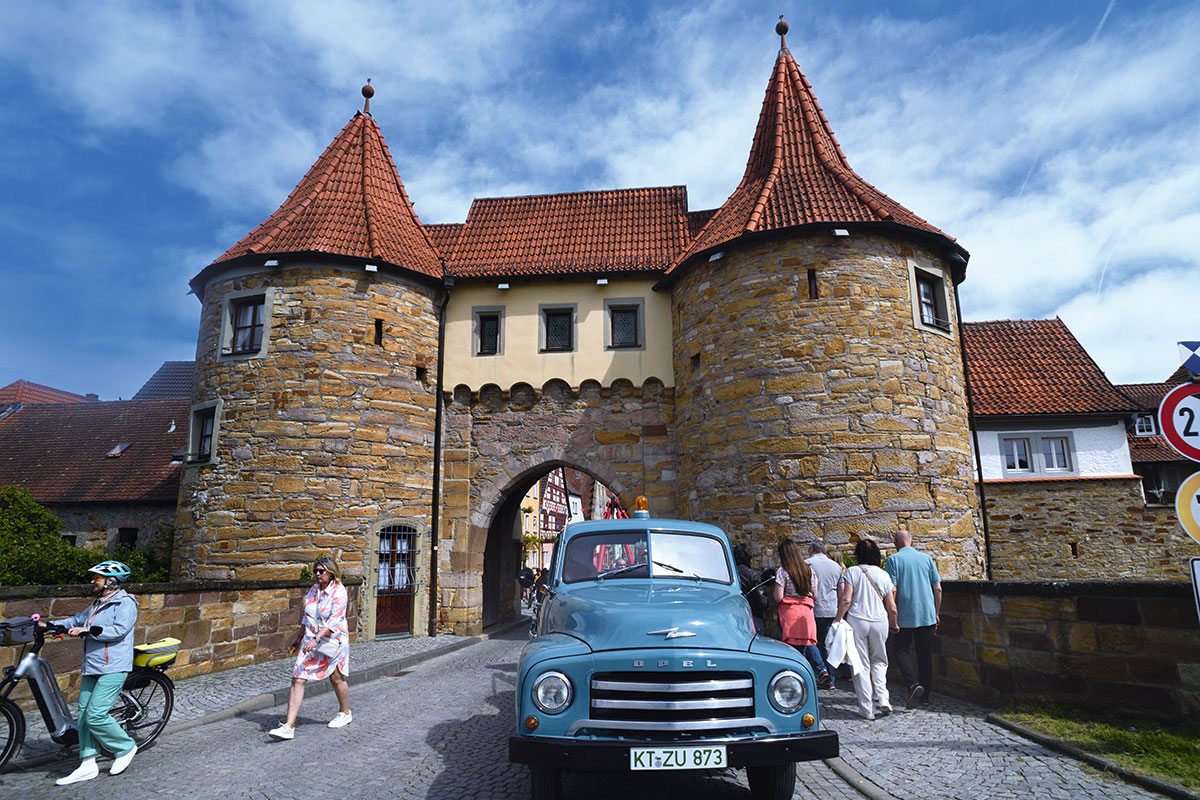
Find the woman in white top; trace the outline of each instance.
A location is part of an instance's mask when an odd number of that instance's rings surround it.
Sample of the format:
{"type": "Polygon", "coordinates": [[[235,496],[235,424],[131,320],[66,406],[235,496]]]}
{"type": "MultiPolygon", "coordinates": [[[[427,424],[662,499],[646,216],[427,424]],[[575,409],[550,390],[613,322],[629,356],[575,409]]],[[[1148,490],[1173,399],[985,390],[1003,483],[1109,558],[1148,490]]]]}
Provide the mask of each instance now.
{"type": "Polygon", "coordinates": [[[880,568],[881,557],[877,544],[869,538],[862,538],[856,544],[855,555],[858,565],[846,569],[838,585],[838,609],[835,621],[845,618],[853,630],[856,649],[866,669],[853,675],[853,683],[859,706],[859,715],[873,721],[876,712],[887,715],[892,711],[887,686],[888,661],[886,643],[889,631],[898,631],[895,588],[888,574],[880,568]]]}

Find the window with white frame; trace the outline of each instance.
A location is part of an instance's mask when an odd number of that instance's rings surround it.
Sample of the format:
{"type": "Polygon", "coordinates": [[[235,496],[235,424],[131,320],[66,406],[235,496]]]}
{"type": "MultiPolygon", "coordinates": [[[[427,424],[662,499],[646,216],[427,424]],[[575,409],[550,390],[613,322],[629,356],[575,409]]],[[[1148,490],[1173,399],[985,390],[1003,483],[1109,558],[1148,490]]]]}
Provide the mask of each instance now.
{"type": "Polygon", "coordinates": [[[541,352],[569,352],[574,350],[575,306],[544,306],[540,308],[541,323],[539,333],[541,352]]]}
{"type": "Polygon", "coordinates": [[[1151,436],[1156,435],[1157,431],[1155,420],[1155,415],[1148,413],[1138,413],[1135,418],[1135,436],[1151,436]]]}
{"type": "Polygon", "coordinates": [[[188,440],[187,462],[193,464],[210,463],[215,460],[216,445],[219,428],[221,402],[218,400],[199,403],[192,406],[188,440]]]}
{"type": "Polygon", "coordinates": [[[1056,477],[1078,475],[1078,470],[1073,433],[1060,432],[1000,434],[999,438],[1003,472],[1006,477],[1056,477]]]}
{"type": "Polygon", "coordinates": [[[503,354],[503,339],[502,335],[504,311],[503,307],[480,307],[473,309],[474,345],[474,356],[495,356],[503,354]]]}
{"type": "Polygon", "coordinates": [[[231,292],[224,300],[223,307],[220,353],[222,358],[254,358],[265,355],[269,339],[272,294],[270,290],[257,289],[231,292]]]}
{"type": "Polygon", "coordinates": [[[912,296],[914,326],[920,329],[929,330],[948,336],[951,331],[949,294],[950,288],[945,273],[939,268],[920,264],[909,258],[910,280],[910,289],[912,296]]]}
{"type": "Polygon", "coordinates": [[[640,298],[605,300],[605,345],[607,349],[645,349],[644,329],[644,303],[640,298]]]}
{"type": "Polygon", "coordinates": [[[1178,490],[1187,471],[1182,471],[1177,464],[1169,462],[1140,462],[1133,465],[1133,471],[1141,477],[1145,501],[1149,505],[1165,505],[1170,506],[1175,504],[1178,490]]]}

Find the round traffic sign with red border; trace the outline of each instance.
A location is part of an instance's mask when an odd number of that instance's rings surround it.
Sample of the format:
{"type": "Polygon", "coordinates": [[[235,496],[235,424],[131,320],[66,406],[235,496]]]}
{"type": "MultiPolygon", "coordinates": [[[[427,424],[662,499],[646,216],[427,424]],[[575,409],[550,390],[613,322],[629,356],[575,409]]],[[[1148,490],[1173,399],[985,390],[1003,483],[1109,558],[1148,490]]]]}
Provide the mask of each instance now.
{"type": "Polygon", "coordinates": [[[1179,487],[1176,497],[1176,511],[1181,524],[1185,531],[1200,544],[1200,471],[1189,476],[1179,487]]]}
{"type": "Polygon", "coordinates": [[[1186,458],[1200,462],[1200,383],[1187,383],[1174,388],[1163,398],[1158,413],[1160,429],[1170,446],[1186,458]]]}

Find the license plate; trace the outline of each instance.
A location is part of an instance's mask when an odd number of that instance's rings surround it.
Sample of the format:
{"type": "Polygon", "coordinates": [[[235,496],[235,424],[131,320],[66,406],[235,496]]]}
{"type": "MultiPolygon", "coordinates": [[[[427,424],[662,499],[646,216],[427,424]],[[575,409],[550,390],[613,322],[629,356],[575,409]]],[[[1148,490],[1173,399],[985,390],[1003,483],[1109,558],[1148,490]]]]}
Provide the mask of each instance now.
{"type": "Polygon", "coordinates": [[[685,746],[646,748],[630,748],[630,769],[634,771],[653,770],[713,769],[727,767],[725,746],[685,746]]]}

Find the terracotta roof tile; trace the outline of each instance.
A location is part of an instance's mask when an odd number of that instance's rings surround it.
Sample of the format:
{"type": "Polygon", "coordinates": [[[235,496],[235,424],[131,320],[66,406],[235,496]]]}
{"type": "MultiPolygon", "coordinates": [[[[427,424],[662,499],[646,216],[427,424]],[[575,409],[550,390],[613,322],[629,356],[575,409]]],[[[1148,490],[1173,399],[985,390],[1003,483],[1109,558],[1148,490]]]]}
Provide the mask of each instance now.
{"type": "Polygon", "coordinates": [[[978,416],[1003,415],[1040,415],[1094,413],[1128,413],[1138,409],[1134,402],[1117,391],[1059,318],[1049,320],[1014,320],[966,323],[963,333],[966,349],[974,413],[978,416]]]}
{"type": "Polygon", "coordinates": [[[1173,385],[1168,383],[1144,383],[1140,384],[1119,384],[1114,387],[1135,402],[1141,410],[1157,410],[1164,396],[1169,392],[1173,385]]]}
{"type": "Polygon", "coordinates": [[[0,484],[17,485],[29,490],[38,501],[50,503],[100,502],[175,503],[181,466],[173,461],[174,454],[185,445],[189,410],[187,399],[175,399],[29,405],[0,421],[0,484]],[[105,457],[108,452],[123,442],[130,445],[118,458],[105,457]]]}
{"type": "Polygon", "coordinates": [[[95,401],[95,397],[89,397],[24,380],[18,380],[0,388],[0,403],[18,403],[25,404],[48,403],[82,403],[95,401]]]}
{"type": "Polygon", "coordinates": [[[213,263],[220,263],[252,253],[264,255],[315,252],[379,260],[438,278],[443,273],[437,253],[418,220],[376,121],[359,111],[341,131],[276,212],[213,263]]]}
{"type": "Polygon", "coordinates": [[[1172,462],[1186,460],[1169,445],[1164,437],[1158,436],[1147,436],[1139,437],[1131,435],[1127,437],[1131,456],[1131,461],[1135,463],[1144,462],[1172,462]]]}
{"type": "Polygon", "coordinates": [[[463,223],[440,223],[438,224],[424,224],[423,227],[428,237],[436,250],[443,258],[455,244],[463,228],[463,223]]]}
{"type": "Polygon", "coordinates": [[[166,361],[160,367],[134,395],[133,400],[152,399],[190,398],[192,394],[194,369],[194,361],[166,361]]]}
{"type": "Polygon", "coordinates": [[[691,256],[747,234],[813,223],[891,222],[916,228],[953,240],[863,180],[853,171],[841,150],[807,80],[786,48],[780,50],[765,96],[745,173],[739,186],[672,266],[672,270],[691,256]]]}
{"type": "Polygon", "coordinates": [[[1180,365],[1167,379],[1165,383],[1171,386],[1175,386],[1192,381],[1191,373],[1186,366],[1180,365]]]}
{"type": "Polygon", "coordinates": [[[465,277],[536,275],[595,272],[664,270],[683,249],[689,237],[686,187],[672,186],[475,200],[454,244],[444,253],[448,273],[465,277]]]}

